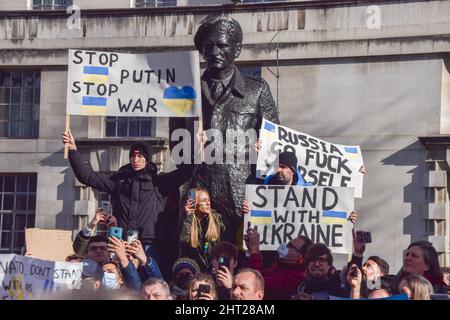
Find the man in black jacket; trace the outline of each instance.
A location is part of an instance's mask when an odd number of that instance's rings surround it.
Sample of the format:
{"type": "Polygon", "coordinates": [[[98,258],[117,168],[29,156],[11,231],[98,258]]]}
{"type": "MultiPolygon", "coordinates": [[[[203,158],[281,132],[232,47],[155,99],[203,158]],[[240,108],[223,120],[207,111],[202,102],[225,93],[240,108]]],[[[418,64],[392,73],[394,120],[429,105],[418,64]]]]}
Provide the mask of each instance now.
{"type": "Polygon", "coordinates": [[[118,173],[112,174],[95,173],[90,167],[83,162],[81,155],[77,150],[74,138],[70,130],[63,133],[63,143],[69,147],[69,161],[76,177],[81,183],[111,195],[111,201],[114,209],[113,213],[117,220],[118,226],[123,228],[123,234],[127,234],[127,230],[137,230],[142,243],[147,255],[159,261],[159,251],[157,245],[156,225],[159,215],[163,213],[166,196],[185,182],[192,174],[193,166],[183,166],[176,170],[169,173],[157,174],[156,166],[151,161],[151,146],[144,142],[135,143],[131,148],[129,157],[130,163],[120,168],[118,173]]]}

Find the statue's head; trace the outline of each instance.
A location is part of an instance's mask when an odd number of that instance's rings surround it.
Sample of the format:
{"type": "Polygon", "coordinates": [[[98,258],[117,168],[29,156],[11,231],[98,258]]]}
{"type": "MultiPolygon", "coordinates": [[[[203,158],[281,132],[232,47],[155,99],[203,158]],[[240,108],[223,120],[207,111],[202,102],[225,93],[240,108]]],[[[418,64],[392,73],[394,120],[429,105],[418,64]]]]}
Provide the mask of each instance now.
{"type": "Polygon", "coordinates": [[[215,72],[219,72],[233,67],[234,61],[240,54],[242,46],[243,34],[240,24],[232,18],[222,14],[217,16],[210,15],[201,22],[199,28],[194,37],[194,42],[197,50],[201,52],[207,64],[208,70],[215,72]]]}

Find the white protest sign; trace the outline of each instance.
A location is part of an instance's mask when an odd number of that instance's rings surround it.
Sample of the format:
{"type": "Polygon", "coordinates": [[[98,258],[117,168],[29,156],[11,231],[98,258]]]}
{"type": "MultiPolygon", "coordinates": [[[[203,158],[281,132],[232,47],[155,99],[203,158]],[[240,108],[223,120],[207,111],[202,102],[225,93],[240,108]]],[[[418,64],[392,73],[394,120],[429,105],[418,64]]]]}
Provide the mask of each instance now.
{"type": "Polygon", "coordinates": [[[256,228],[260,234],[260,250],[275,250],[283,243],[287,243],[292,239],[298,236],[306,236],[315,243],[323,243],[328,246],[332,253],[352,253],[352,232],[353,224],[347,220],[354,207],[354,188],[309,187],[274,185],[246,185],[246,198],[249,202],[251,211],[243,216],[246,227],[250,221],[252,227],[256,228]]]}
{"type": "Polygon", "coordinates": [[[258,154],[257,165],[257,177],[262,178],[274,174],[278,163],[278,152],[288,151],[295,152],[298,160],[298,170],[306,182],[316,186],[355,187],[355,197],[362,198],[363,174],[359,171],[363,163],[360,146],[349,146],[336,144],[325,141],[309,135],[271,122],[263,118],[260,134],[262,145],[258,154]]]}
{"type": "Polygon", "coordinates": [[[43,294],[71,289],[80,288],[80,284],[82,273],[82,263],[54,262],[13,254],[0,254],[0,279],[1,283],[0,292],[0,300],[20,300],[31,299],[43,294]]]}
{"type": "Polygon", "coordinates": [[[199,60],[198,51],[137,54],[132,54],[92,51],[77,50],[69,50],[68,61],[67,114],[76,115],[126,116],[167,117],[197,117],[201,110],[201,98],[199,60]]]}

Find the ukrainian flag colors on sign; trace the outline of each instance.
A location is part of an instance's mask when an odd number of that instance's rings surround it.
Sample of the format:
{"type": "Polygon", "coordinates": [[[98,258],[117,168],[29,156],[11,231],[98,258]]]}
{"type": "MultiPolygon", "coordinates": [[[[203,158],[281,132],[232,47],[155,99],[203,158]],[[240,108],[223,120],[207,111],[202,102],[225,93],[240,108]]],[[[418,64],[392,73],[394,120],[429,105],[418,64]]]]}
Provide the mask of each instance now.
{"type": "Polygon", "coordinates": [[[278,166],[278,156],[280,152],[286,151],[290,151],[295,153],[297,160],[297,169],[301,171],[303,180],[309,185],[316,186],[349,187],[354,187],[355,197],[362,198],[363,175],[359,170],[364,165],[360,146],[356,145],[343,145],[333,142],[329,142],[300,131],[268,121],[267,119],[263,119],[260,129],[261,145],[258,154],[256,173],[257,177],[262,179],[275,174],[278,166]]]}
{"type": "Polygon", "coordinates": [[[67,100],[67,115],[90,115],[140,117],[198,117],[201,112],[201,105],[199,59],[197,51],[152,53],[144,54],[128,54],[107,52],[76,50],[69,50],[67,100]]]}
{"type": "Polygon", "coordinates": [[[252,224],[270,224],[273,222],[272,215],[272,211],[264,210],[251,210],[250,213],[250,217],[249,219],[252,224]]]}
{"type": "Polygon", "coordinates": [[[347,223],[347,213],[343,211],[326,211],[326,210],[322,212],[322,217],[321,221],[322,223],[331,224],[343,224],[347,223]]]}
{"type": "Polygon", "coordinates": [[[347,159],[356,160],[358,159],[358,149],[355,147],[344,147],[345,155],[347,159]]]}

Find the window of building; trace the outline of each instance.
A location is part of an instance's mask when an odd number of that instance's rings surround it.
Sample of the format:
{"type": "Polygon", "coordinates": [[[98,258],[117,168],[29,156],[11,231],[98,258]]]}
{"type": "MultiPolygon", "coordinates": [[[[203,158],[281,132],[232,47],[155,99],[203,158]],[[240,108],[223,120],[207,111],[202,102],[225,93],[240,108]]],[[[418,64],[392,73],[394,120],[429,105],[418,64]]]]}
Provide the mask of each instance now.
{"type": "Polygon", "coordinates": [[[261,66],[240,66],[238,67],[240,71],[240,72],[246,75],[253,77],[260,78],[261,76],[261,66]]]}
{"type": "Polygon", "coordinates": [[[153,118],[149,117],[106,117],[106,137],[148,137],[152,136],[153,122],[153,118]]]}
{"type": "Polygon", "coordinates": [[[35,226],[36,206],[36,196],[37,174],[0,174],[0,224],[1,228],[0,247],[0,253],[20,253],[25,244],[25,228],[31,228],[35,226]]]}
{"type": "Polygon", "coordinates": [[[157,7],[170,7],[177,6],[177,0],[136,0],[135,5],[136,8],[157,7]]]}
{"type": "Polygon", "coordinates": [[[4,71],[0,70],[0,137],[17,138],[38,138],[39,120],[40,90],[40,72],[30,71],[4,71]]]}
{"type": "Polygon", "coordinates": [[[67,10],[65,9],[73,4],[73,0],[33,0],[33,10],[67,10]]]}

